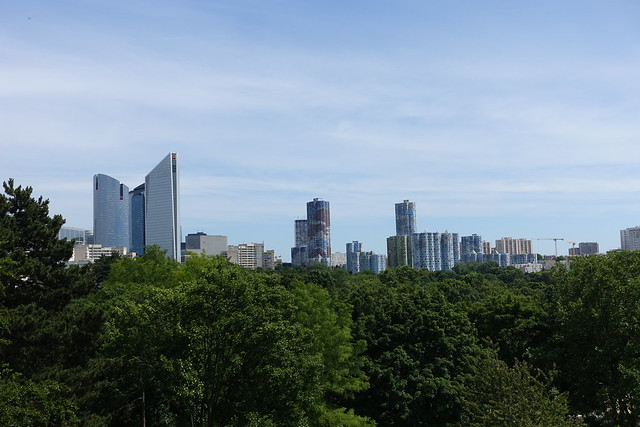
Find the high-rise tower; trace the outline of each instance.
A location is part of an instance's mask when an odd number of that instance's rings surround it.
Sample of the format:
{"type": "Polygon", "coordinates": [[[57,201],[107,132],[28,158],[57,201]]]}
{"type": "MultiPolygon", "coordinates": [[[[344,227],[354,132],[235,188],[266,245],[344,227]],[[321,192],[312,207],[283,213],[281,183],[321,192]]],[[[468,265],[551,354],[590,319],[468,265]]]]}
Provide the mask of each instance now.
{"type": "Polygon", "coordinates": [[[395,206],[396,230],[396,235],[401,236],[410,236],[416,232],[416,216],[415,203],[405,199],[402,203],[396,203],[395,206]]]}
{"type": "Polygon", "coordinates": [[[130,251],[135,252],[139,256],[144,255],[145,235],[145,185],[141,184],[129,192],[130,200],[130,251]]]}
{"type": "Polygon", "coordinates": [[[128,187],[119,181],[107,175],[101,174],[95,174],[93,180],[94,243],[104,245],[102,246],[119,247],[129,247],[130,241],[129,226],[129,212],[130,206],[129,191],[128,187]]]}
{"type": "Polygon", "coordinates": [[[169,153],[145,178],[145,245],[156,245],[167,251],[167,256],[179,261],[181,256],[180,245],[179,198],[178,163],[176,153],[169,153]]]}
{"type": "Polygon", "coordinates": [[[330,228],[330,211],[329,202],[315,198],[307,204],[307,220],[308,256],[310,263],[321,263],[327,265],[331,265],[331,251],[330,228]]]}
{"type": "Polygon", "coordinates": [[[360,257],[362,250],[362,245],[359,241],[355,241],[346,244],[346,267],[348,271],[354,274],[360,272],[360,257]]]}

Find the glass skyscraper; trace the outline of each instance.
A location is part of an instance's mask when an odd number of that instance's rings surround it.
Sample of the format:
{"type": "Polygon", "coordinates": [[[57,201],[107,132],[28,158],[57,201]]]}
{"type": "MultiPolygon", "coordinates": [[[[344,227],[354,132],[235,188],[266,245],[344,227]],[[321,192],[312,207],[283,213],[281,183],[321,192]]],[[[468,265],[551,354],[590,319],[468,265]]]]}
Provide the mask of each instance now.
{"type": "Polygon", "coordinates": [[[93,202],[94,222],[93,226],[94,236],[94,242],[103,246],[118,247],[129,247],[130,241],[130,235],[129,212],[130,206],[129,191],[128,187],[117,180],[107,175],[101,174],[95,174],[93,180],[93,202]]]}
{"type": "Polygon", "coordinates": [[[141,184],[128,193],[130,194],[130,251],[135,252],[139,256],[144,255],[145,235],[145,185],[141,184]]]}
{"type": "Polygon", "coordinates": [[[145,193],[144,197],[145,205],[145,245],[156,245],[167,251],[167,256],[179,261],[181,256],[180,244],[179,199],[178,164],[176,153],[169,153],[145,178],[145,193]]]}

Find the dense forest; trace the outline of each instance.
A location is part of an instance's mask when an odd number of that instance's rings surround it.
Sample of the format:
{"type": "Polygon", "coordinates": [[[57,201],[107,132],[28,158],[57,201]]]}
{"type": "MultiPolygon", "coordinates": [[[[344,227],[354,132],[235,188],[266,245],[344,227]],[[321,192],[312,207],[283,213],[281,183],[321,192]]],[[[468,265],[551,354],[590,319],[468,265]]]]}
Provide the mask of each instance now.
{"type": "Polygon", "coordinates": [[[640,252],[622,252],[571,259],[570,267],[530,274],[492,264],[457,264],[453,270],[432,272],[403,267],[376,274],[366,272],[355,275],[318,265],[269,271],[248,271],[219,257],[193,256],[183,265],[170,260],[152,246],[144,256],[132,259],[113,256],[83,267],[64,267],[74,244],[56,237],[64,218],[49,215],[48,201],[32,196],[32,188],[17,186],[9,179],[0,200],[0,425],[10,425],[347,426],[561,426],[565,425],[632,426],[639,425],[640,360],[640,252]]]}

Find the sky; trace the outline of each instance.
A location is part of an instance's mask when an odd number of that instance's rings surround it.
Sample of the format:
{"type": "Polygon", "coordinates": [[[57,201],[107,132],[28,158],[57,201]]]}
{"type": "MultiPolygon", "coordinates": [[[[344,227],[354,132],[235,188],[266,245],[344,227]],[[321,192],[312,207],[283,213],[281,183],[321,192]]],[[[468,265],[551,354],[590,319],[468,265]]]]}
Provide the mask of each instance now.
{"type": "MultiPolygon", "coordinates": [[[[306,203],[316,197],[331,202],[332,251],[345,252],[345,244],[358,239],[365,250],[386,253],[386,237],[395,234],[394,204],[407,199],[416,203],[418,230],[479,234],[488,242],[504,237],[537,239],[558,237],[558,255],[566,254],[572,242],[597,241],[602,252],[620,247],[620,229],[640,225],[640,1],[544,0],[533,2],[458,0],[335,1],[251,0],[55,0],[2,1],[0,7],[0,180],[12,179],[50,200],[51,214],[62,214],[69,226],[92,229],[92,176],[98,172],[109,175],[134,188],[169,151],[179,153],[182,233],[227,234],[230,244],[262,242],[288,262],[294,241],[294,220],[306,217],[306,203]]],[[[555,250],[552,240],[533,240],[534,251],[551,255],[555,250]]]]}

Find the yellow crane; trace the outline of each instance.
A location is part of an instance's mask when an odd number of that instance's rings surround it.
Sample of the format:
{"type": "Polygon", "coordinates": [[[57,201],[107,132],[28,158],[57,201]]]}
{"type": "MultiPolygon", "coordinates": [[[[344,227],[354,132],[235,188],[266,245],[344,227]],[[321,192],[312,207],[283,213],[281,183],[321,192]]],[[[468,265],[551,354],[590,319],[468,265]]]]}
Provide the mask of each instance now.
{"type": "Polygon", "coordinates": [[[577,243],[572,241],[564,241],[567,243],[572,244],[572,246],[571,255],[575,255],[575,248],[577,243]]]}

